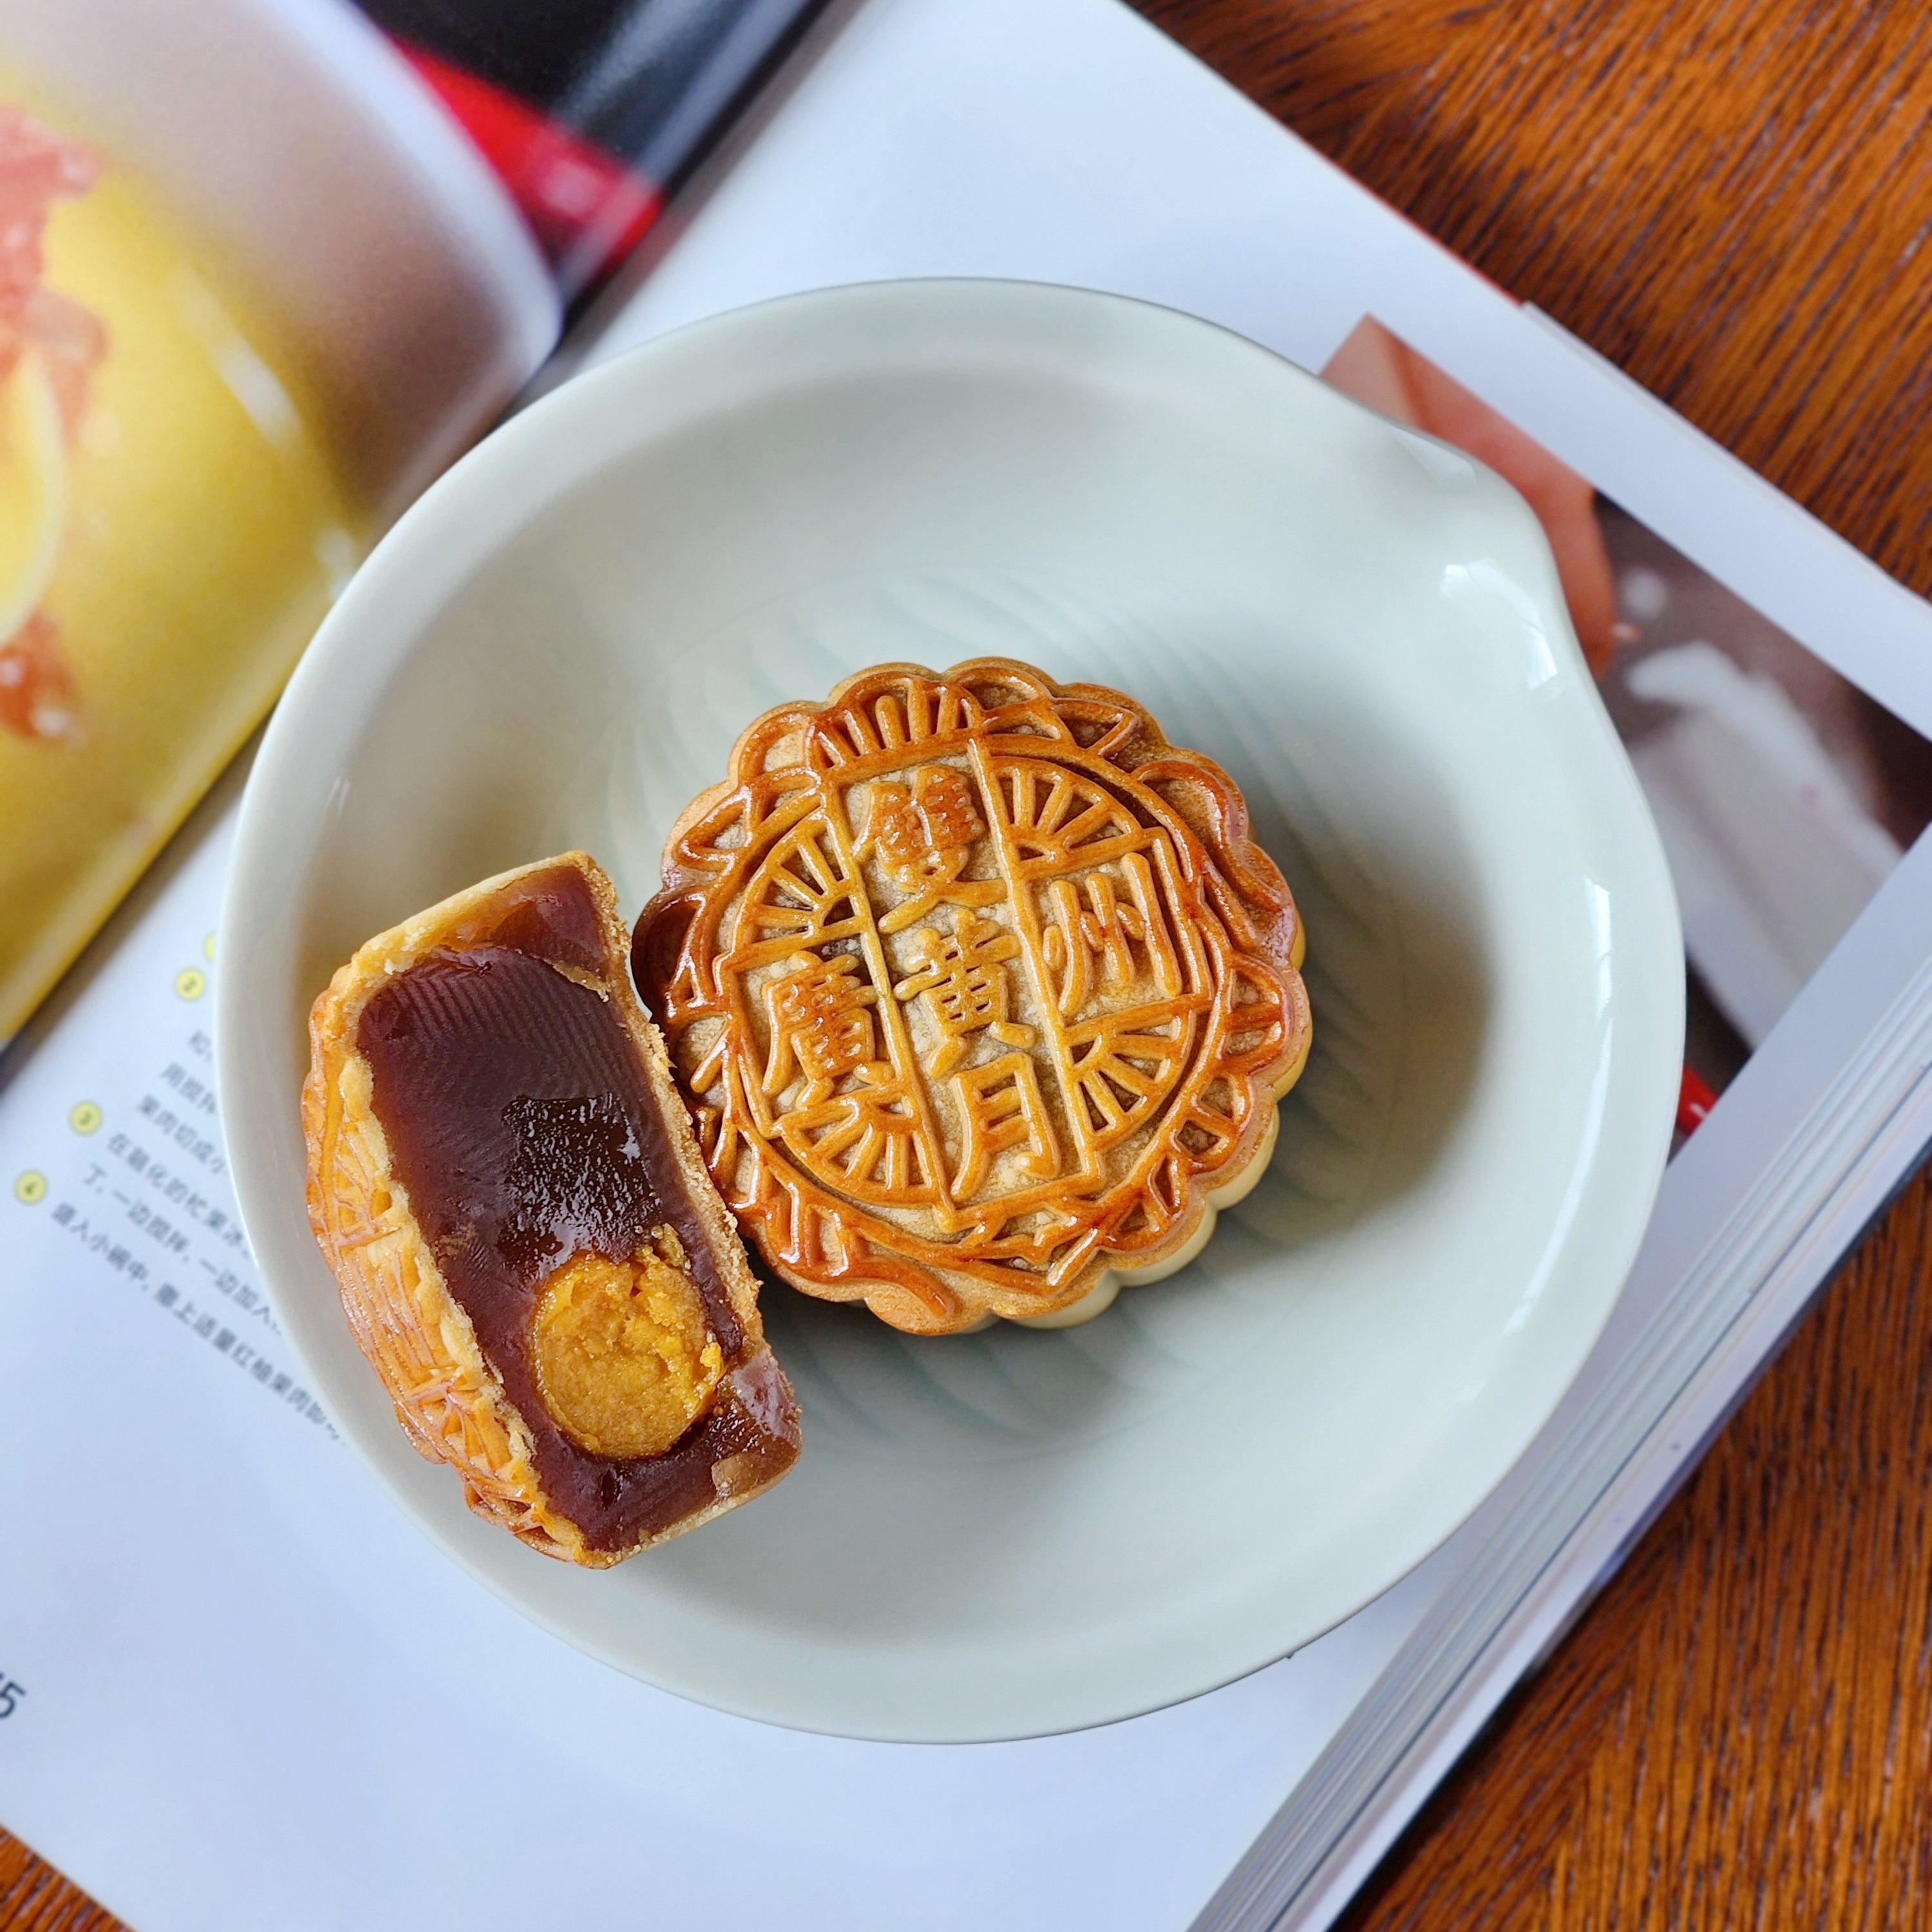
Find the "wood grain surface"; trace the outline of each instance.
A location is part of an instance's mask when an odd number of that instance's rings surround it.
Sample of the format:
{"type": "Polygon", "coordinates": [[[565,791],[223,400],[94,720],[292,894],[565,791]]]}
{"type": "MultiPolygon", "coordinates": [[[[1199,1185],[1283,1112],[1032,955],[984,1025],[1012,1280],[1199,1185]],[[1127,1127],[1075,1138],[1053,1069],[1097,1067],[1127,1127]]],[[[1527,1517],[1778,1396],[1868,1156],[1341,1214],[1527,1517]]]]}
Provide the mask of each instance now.
{"type": "MultiPolygon", "coordinates": [[[[1514,294],[1545,309],[1919,592],[1932,591],[1932,8],[1910,0],[1142,0],[1144,11],[1232,82],[1514,294]]],[[[1832,1287],[1680,1496],[1539,1678],[1519,1693],[1351,1907],[1348,1932],[1426,1928],[1881,1928],[1932,1919],[1932,1193],[1923,1181],[1911,1186],[1832,1287]]],[[[0,1832],[0,1927],[6,1932],[112,1932],[118,1922],[0,1832]]]]}

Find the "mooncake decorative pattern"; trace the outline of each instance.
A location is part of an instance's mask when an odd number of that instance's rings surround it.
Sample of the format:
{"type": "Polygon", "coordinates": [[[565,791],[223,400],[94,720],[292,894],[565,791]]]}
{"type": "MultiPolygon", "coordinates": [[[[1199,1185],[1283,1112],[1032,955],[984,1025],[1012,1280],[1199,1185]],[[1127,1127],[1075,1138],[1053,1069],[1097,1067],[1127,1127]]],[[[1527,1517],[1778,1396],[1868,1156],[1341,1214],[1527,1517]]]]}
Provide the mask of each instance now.
{"type": "Polygon", "coordinates": [[[1212,759],[1172,746],[1136,701],[1098,685],[1061,685],[1021,662],[987,658],[938,674],[909,664],[880,666],[842,682],[823,704],[779,706],[740,735],[726,779],[688,808],[666,844],[663,888],[639,919],[632,958],[638,985],[664,1028],[713,1180],[772,1268],[808,1294],[865,1302],[886,1321],[917,1334],[955,1333],[992,1316],[1034,1320],[1082,1305],[1115,1280],[1152,1280],[1196,1252],[1221,1202],[1243,1192],[1272,1146],[1275,1102],[1300,1074],[1311,1040],[1299,919],[1287,884],[1252,839],[1239,790],[1212,759]]]}

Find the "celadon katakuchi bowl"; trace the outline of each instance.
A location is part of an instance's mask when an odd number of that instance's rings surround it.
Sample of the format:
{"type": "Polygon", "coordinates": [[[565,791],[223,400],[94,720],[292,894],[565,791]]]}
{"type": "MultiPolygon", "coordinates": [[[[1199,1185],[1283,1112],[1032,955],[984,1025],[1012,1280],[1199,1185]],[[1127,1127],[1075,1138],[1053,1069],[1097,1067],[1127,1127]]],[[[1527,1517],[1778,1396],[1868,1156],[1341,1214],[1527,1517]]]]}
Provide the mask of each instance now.
{"type": "Polygon", "coordinates": [[[218,1028],[222,1106],[245,1221],[278,1312],[338,1426],[430,1533],[490,1588],[574,1644],[657,1685],[772,1722],[871,1738],[960,1741],[1040,1733],[1116,1719],[1202,1691],[1291,1652],[1387,1588],[1462,1522],[1546,1420],[1602,1328],[1641,1234],[1666,1154],[1682,1054],[1682,947],[1657,836],[1574,643],[1543,536],[1522,500],[1480,465],[1366,412],[1268,352],[1194,319],[1119,298],[1028,284],[938,281],[849,287],[723,315],[584,375],[508,424],[437,484],[378,548],[310,647],[269,730],[245,798],[224,920],[218,1028]],[[1190,1267],[1079,1328],[920,1340],[775,1285],[766,1317],[804,1410],[805,1453],[776,1490],[700,1532],[603,1574],[544,1561],[466,1512],[455,1475],[417,1456],[351,1337],[307,1223],[298,1097],[310,1003],[361,940],[482,876],[575,845],[600,857],[633,913],[655,890],[663,836],[757,713],[886,659],[944,667],[987,654],[1121,688],[1233,774],[1304,916],[1316,1043],[1268,1173],[1190,1267]]]}

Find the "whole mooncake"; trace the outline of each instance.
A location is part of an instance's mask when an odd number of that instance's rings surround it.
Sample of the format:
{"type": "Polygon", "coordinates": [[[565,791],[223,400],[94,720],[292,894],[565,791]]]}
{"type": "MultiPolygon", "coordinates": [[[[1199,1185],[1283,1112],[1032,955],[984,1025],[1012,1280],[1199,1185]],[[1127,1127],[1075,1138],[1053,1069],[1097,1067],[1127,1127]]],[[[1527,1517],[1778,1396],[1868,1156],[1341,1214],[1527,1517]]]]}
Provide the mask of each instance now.
{"type": "Polygon", "coordinates": [[[1121,1282],[1154,1280],[1182,1266],[1267,1164],[1278,1100],[1304,1066],[1311,1034],[1296,905],[1276,866],[1252,843],[1240,792],[1212,759],[1171,746],[1145,710],[1117,691],[1055,682],[1018,662],[982,658],[938,674],[908,664],[880,666],[843,682],[825,701],[776,708],[740,736],[727,777],[680,817],[665,848],[663,887],[637,925],[633,970],[665,1033],[713,1180],[772,1269],[809,1294],[866,1304],[900,1329],[939,1335],[1004,1318],[1056,1326],[1100,1312],[1121,1282]]]}
{"type": "Polygon", "coordinates": [[[656,1031],[639,1006],[627,975],[628,940],[608,880],[576,852],[481,883],[364,944],[314,1005],[304,1109],[311,1221],[354,1332],[419,1450],[456,1466],[472,1508],[547,1554],[600,1568],[710,1520],[777,1481],[796,1459],[800,1435],[792,1391],[764,1341],[754,1280],[730,1220],[706,1176],[656,1031]]]}

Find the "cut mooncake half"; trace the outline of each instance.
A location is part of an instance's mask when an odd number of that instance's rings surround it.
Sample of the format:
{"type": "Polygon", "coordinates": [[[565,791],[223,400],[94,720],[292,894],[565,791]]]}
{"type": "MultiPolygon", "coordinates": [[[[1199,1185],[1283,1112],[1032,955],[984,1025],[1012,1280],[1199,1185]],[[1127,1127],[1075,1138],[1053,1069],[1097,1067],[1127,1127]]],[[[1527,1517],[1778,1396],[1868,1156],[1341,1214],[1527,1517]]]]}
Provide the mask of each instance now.
{"type": "Polygon", "coordinates": [[[312,1062],[303,1097],[310,1219],[353,1331],[419,1450],[458,1469],[471,1507],[548,1556],[603,1567],[708,1521],[777,1482],[795,1460],[800,1438],[793,1391],[764,1340],[756,1282],[671,1080],[664,1046],[629,983],[627,935],[609,880],[585,854],[571,853],[484,881],[368,941],[336,975],[311,1014],[312,1062]]]}

